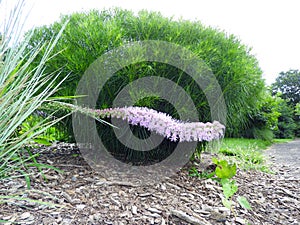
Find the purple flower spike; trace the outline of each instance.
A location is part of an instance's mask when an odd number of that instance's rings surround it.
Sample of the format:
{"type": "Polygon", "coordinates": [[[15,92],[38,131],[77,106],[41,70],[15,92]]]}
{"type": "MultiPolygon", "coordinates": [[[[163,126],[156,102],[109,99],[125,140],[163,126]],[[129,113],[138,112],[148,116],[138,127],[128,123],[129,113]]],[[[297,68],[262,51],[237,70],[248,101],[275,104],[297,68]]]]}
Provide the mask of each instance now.
{"type": "Polygon", "coordinates": [[[92,110],[90,109],[87,111],[97,117],[104,118],[118,118],[128,122],[129,124],[136,125],[147,128],[148,130],[153,131],[173,141],[188,142],[193,141],[210,141],[219,139],[224,136],[225,126],[217,121],[205,123],[199,122],[192,122],[190,123],[173,119],[172,117],[164,113],[151,109],[144,107],[136,107],[132,106],[130,107],[116,108],[112,108],[100,110],[92,110]]]}

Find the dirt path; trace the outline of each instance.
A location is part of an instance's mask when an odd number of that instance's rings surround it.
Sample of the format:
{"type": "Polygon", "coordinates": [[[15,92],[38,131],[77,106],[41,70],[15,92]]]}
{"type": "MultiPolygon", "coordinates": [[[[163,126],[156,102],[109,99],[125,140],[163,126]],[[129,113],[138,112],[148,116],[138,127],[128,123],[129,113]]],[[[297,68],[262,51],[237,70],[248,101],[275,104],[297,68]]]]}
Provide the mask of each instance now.
{"type": "Polygon", "coordinates": [[[291,179],[299,179],[300,181],[300,139],[296,139],[296,140],[286,143],[277,144],[273,145],[270,149],[265,152],[267,156],[269,156],[271,162],[272,162],[278,167],[279,171],[278,171],[282,176],[282,178],[291,179]]]}

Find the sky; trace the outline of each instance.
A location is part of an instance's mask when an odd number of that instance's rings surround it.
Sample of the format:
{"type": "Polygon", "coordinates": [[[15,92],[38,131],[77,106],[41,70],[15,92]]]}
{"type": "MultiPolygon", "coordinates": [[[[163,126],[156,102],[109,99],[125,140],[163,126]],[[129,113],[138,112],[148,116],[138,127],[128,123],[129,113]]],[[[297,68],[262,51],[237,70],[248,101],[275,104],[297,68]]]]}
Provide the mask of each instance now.
{"type": "MultiPolygon", "coordinates": [[[[273,83],[280,72],[292,69],[300,69],[300,14],[299,12],[300,0],[194,0],[175,0],[171,1],[159,0],[26,0],[26,10],[30,9],[30,13],[27,19],[25,29],[29,29],[33,27],[51,23],[59,19],[61,14],[69,14],[76,11],[87,11],[91,9],[107,9],[113,7],[117,7],[131,10],[135,12],[144,9],[151,11],[158,11],[168,17],[181,18],[189,20],[199,20],[203,25],[217,28],[229,34],[233,34],[239,38],[241,42],[251,48],[251,52],[258,59],[260,67],[263,71],[263,77],[268,85],[273,83]]],[[[0,9],[0,24],[3,19],[9,10],[9,6],[16,0],[2,0],[2,9],[0,9]]]]}

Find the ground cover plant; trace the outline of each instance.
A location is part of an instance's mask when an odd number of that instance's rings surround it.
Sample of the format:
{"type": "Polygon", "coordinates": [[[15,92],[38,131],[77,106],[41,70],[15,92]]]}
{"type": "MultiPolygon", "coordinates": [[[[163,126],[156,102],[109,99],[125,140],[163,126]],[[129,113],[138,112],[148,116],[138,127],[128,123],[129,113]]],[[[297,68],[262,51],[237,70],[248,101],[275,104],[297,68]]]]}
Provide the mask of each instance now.
{"type": "Polygon", "coordinates": [[[272,144],[268,141],[259,139],[229,138],[228,139],[224,139],[221,145],[220,150],[221,156],[225,159],[236,162],[239,168],[247,170],[252,169],[260,170],[266,172],[270,172],[270,170],[266,164],[266,160],[264,154],[263,156],[263,151],[267,149],[272,144]]]}
{"type": "MultiPolygon", "coordinates": [[[[238,169],[245,170],[259,170],[268,173],[272,173],[272,170],[266,162],[266,158],[263,152],[274,143],[284,143],[289,141],[293,139],[274,139],[272,143],[266,140],[257,139],[237,138],[225,138],[218,142],[212,145],[206,145],[201,147],[200,151],[196,151],[196,154],[192,160],[201,161],[201,153],[206,151],[211,152],[215,152],[218,156],[219,160],[224,160],[228,162],[232,163],[236,165],[238,169]]],[[[197,167],[192,167],[190,172],[196,176],[202,178],[210,178],[214,176],[215,172],[210,170],[204,171],[199,172],[197,167]]]]}

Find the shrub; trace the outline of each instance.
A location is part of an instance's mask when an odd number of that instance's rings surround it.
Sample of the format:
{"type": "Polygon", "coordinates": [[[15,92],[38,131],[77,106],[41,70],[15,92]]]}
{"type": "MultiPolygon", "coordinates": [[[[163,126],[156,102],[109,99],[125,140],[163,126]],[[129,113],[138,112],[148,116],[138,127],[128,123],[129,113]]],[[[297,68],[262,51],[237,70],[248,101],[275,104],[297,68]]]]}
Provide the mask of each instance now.
{"type": "MultiPolygon", "coordinates": [[[[17,132],[17,136],[21,136],[24,135],[28,137],[35,133],[40,129],[39,124],[44,123],[50,123],[53,121],[57,120],[59,118],[54,118],[49,115],[42,113],[44,115],[39,115],[41,111],[37,110],[31,115],[18,127],[17,132]]],[[[50,145],[54,142],[59,141],[63,141],[67,140],[66,133],[61,123],[57,123],[56,126],[53,126],[46,129],[41,134],[37,135],[34,136],[36,137],[32,137],[32,142],[29,144],[35,144],[50,145]]]]}
{"type": "MultiPolygon", "coordinates": [[[[61,17],[60,21],[48,26],[36,28],[28,46],[29,51],[41,40],[47,40],[61,29],[62,24],[70,20],[60,40],[55,48],[55,53],[60,53],[55,57],[47,62],[49,72],[62,67],[61,79],[70,73],[68,80],[58,93],[60,95],[74,95],[77,84],[88,66],[101,55],[108,51],[132,41],[159,40],[175,43],[192,51],[205,61],[215,75],[222,89],[228,110],[227,123],[227,136],[240,136],[242,130],[246,128],[248,123],[248,115],[251,110],[256,107],[261,98],[260,93],[264,84],[261,78],[262,73],[254,56],[250,54],[250,49],[244,45],[233,35],[228,35],[224,32],[208,27],[204,27],[200,22],[176,21],[164,17],[158,13],[142,11],[135,15],[131,11],[116,9],[100,11],[93,11],[86,13],[76,13],[61,17]]],[[[99,96],[97,104],[99,108],[111,107],[113,100],[122,88],[130,82],[139,78],[151,75],[160,76],[167,78],[182,86],[192,98],[199,112],[199,120],[205,122],[210,121],[210,111],[208,103],[203,93],[192,79],[182,71],[169,65],[155,62],[141,62],[122,69],[106,83],[99,96]]],[[[166,107],[165,102],[160,99],[149,99],[135,105],[144,106],[165,112],[176,117],[176,113],[172,107],[166,107]]]]}
{"type": "Polygon", "coordinates": [[[274,132],[276,137],[279,138],[294,138],[295,134],[296,124],[293,118],[294,114],[293,113],[293,109],[292,107],[288,105],[286,101],[282,99],[279,105],[279,108],[280,116],[278,119],[278,130],[277,130],[274,132]]]}
{"type": "Polygon", "coordinates": [[[273,131],[271,129],[265,128],[253,128],[252,133],[253,131],[253,138],[258,139],[264,140],[269,142],[271,143],[273,141],[274,135],[273,131]]]}
{"type": "Polygon", "coordinates": [[[267,89],[263,95],[263,101],[259,102],[257,108],[253,109],[249,116],[250,118],[248,126],[249,128],[245,130],[243,136],[249,138],[253,138],[265,140],[271,142],[274,136],[273,133],[274,131],[278,130],[278,119],[280,115],[279,108],[280,108],[279,104],[281,103],[282,99],[276,96],[271,96],[271,94],[267,89]]]}
{"type": "Polygon", "coordinates": [[[295,115],[299,117],[300,117],[300,103],[297,103],[295,107],[295,115]]]}

